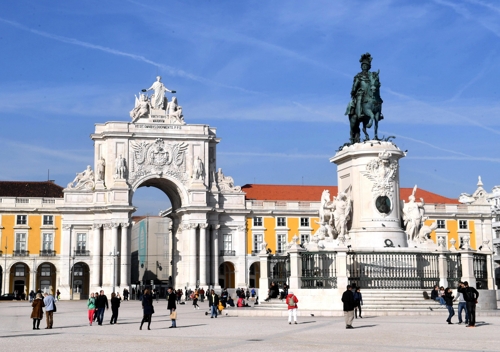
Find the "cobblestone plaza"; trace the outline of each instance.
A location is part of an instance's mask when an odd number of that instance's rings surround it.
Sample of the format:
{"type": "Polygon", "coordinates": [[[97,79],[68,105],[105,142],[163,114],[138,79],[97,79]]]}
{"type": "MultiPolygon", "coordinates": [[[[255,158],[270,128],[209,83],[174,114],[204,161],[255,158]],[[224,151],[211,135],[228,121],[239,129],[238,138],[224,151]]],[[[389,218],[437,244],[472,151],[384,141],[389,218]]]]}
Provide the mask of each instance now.
{"type": "Polygon", "coordinates": [[[106,311],[104,326],[88,325],[85,301],[62,301],[58,303],[58,312],[54,314],[54,329],[45,331],[45,320],[40,324],[40,330],[32,330],[31,305],[27,302],[0,302],[0,312],[2,319],[0,326],[1,351],[29,351],[38,350],[43,346],[58,351],[139,351],[157,350],[196,351],[332,351],[468,351],[498,351],[500,343],[498,332],[500,315],[478,315],[476,328],[466,328],[462,325],[448,325],[445,321],[447,314],[445,309],[426,315],[400,316],[375,316],[366,311],[363,319],[354,320],[354,330],[346,330],[343,316],[328,317],[298,316],[299,325],[288,325],[286,317],[245,317],[238,314],[238,309],[232,308],[226,310],[216,320],[206,316],[207,302],[201,303],[200,310],[194,310],[190,303],[178,306],[178,329],[171,329],[165,299],[156,304],[150,331],[139,328],[142,313],[140,301],[122,302],[117,325],[109,325],[111,311],[106,311]]]}

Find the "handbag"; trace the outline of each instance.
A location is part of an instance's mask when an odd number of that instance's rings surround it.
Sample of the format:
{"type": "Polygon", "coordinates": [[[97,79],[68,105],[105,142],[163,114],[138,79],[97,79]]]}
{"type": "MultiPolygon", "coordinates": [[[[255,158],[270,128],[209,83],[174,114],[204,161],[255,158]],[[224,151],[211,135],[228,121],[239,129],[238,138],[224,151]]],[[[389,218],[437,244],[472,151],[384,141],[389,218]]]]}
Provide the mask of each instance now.
{"type": "Polygon", "coordinates": [[[57,312],[57,308],[55,302],[53,304],[53,311],[54,313],[57,312]]]}
{"type": "Polygon", "coordinates": [[[155,312],[153,304],[151,307],[152,314],[156,313],[155,312]]]}
{"type": "Polygon", "coordinates": [[[176,311],[172,311],[174,312],[170,313],[170,319],[172,320],[176,320],[177,316],[177,312],[176,311]]]}

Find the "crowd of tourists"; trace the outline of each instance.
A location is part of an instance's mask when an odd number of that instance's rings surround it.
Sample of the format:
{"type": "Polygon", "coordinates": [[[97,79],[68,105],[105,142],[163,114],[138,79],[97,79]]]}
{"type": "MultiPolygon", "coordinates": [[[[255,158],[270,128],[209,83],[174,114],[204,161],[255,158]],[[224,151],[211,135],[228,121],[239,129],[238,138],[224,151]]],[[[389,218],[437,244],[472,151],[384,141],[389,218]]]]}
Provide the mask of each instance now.
{"type": "MultiPolygon", "coordinates": [[[[224,287],[219,295],[212,289],[200,287],[193,290],[186,287],[183,291],[169,286],[166,292],[167,308],[170,314],[171,324],[170,328],[176,328],[177,312],[177,305],[191,301],[194,309],[200,309],[199,303],[208,302],[208,311],[204,314],[216,319],[227,307],[236,307],[241,308],[250,307],[249,303],[258,304],[258,298],[255,288],[236,288],[234,299],[224,287]]],[[[458,301],[458,324],[462,324],[465,320],[466,327],[476,327],[476,308],[479,292],[474,288],[469,286],[467,281],[459,282],[455,295],[451,288],[440,287],[436,285],[431,293],[430,299],[447,308],[448,312],[447,324],[454,324],[451,320],[455,313],[453,306],[454,302],[458,301]],[[465,319],[461,318],[464,312],[465,319]]],[[[112,293],[109,301],[103,290],[91,294],[87,301],[88,320],[90,327],[95,321],[99,325],[103,325],[105,311],[111,307],[110,325],[118,323],[119,310],[122,300],[119,292],[112,293]]],[[[46,325],[45,329],[53,329],[53,313],[57,311],[56,302],[60,293],[58,289],[55,297],[48,293],[44,294],[40,291],[29,295],[32,306],[33,329],[38,330],[45,311],[46,325]]],[[[346,291],[342,294],[342,298],[346,329],[353,329],[352,323],[355,318],[362,318],[363,297],[360,288],[353,284],[347,286],[346,291]]],[[[285,283],[281,289],[273,281],[270,286],[266,300],[279,299],[287,305],[289,324],[297,324],[297,312],[299,300],[285,283]]],[[[138,293],[141,302],[143,313],[140,330],[146,322],[149,331],[151,327],[152,317],[155,312],[153,302],[159,299],[159,291],[146,288],[138,293]]],[[[126,288],[123,292],[123,300],[128,301],[129,293],[126,288]]]]}

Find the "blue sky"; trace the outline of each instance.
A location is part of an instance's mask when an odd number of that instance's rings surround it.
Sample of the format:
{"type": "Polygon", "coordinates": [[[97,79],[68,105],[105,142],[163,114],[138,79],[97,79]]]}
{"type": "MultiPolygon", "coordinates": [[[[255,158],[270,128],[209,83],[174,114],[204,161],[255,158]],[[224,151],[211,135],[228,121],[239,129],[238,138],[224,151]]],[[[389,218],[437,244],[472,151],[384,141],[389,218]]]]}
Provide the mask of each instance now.
{"type": "MultiPolygon", "coordinates": [[[[167,87],[175,89],[187,123],[214,125],[221,140],[218,149],[218,165],[239,184],[258,183],[336,185],[336,167],[328,162],[339,146],[348,140],[349,128],[344,114],[354,75],[360,71],[358,59],[362,53],[369,52],[373,55],[372,70],[380,69],[384,119],[380,123],[380,135],[394,135],[396,145],[410,153],[401,162],[401,185],[408,188],[416,184],[421,188],[454,198],[463,192],[473,193],[479,174],[488,190],[499,183],[500,111],[500,3],[486,0],[352,1],[82,1],[18,1],[0,3],[0,108],[2,112],[2,127],[0,131],[0,180],[47,180],[47,169],[58,184],[65,185],[88,164],[92,164],[93,146],[89,136],[94,130],[94,124],[109,121],[128,121],[135,94],[152,83],[159,73],[167,87]]],[[[137,193],[134,201],[143,213],[164,208],[165,197],[149,190],[137,193]]]]}

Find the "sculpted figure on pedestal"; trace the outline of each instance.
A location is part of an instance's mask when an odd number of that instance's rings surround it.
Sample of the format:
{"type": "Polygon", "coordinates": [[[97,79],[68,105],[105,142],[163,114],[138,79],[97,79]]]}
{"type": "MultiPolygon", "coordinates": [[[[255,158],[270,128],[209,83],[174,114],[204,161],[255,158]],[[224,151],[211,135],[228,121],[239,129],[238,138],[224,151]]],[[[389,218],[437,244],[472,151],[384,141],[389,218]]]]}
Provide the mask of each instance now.
{"type": "Polygon", "coordinates": [[[167,106],[167,99],[164,94],[167,92],[175,93],[176,91],[168,89],[161,81],[161,76],[156,76],[156,82],[153,83],[151,87],[142,91],[149,91],[153,89],[154,93],[151,97],[151,105],[153,109],[160,109],[164,110],[167,106]]]}
{"type": "Polygon", "coordinates": [[[105,160],[101,155],[101,157],[97,162],[97,174],[96,181],[104,181],[105,177],[105,160]]]}
{"type": "Polygon", "coordinates": [[[117,179],[125,179],[126,177],[126,170],[127,172],[126,163],[126,159],[122,157],[121,153],[117,159],[116,157],[115,164],[115,173],[114,178],[117,179]]]}
{"type": "Polygon", "coordinates": [[[409,202],[407,203],[403,202],[403,219],[406,232],[408,236],[408,240],[412,241],[417,240],[420,231],[424,221],[424,212],[425,214],[424,205],[424,200],[420,198],[421,202],[415,202],[415,195],[417,188],[416,184],[412,193],[409,197],[409,202]]]}
{"type": "Polygon", "coordinates": [[[80,173],[77,173],[75,179],[67,185],[68,190],[69,189],[93,189],[95,184],[94,185],[94,180],[95,176],[93,171],[92,170],[90,165],[88,165],[86,170],[80,173]]]}
{"type": "Polygon", "coordinates": [[[199,156],[195,159],[193,167],[193,177],[195,180],[199,180],[204,181],[205,176],[204,165],[202,161],[199,156]]]}
{"type": "Polygon", "coordinates": [[[346,193],[339,192],[338,196],[332,201],[330,207],[333,212],[334,224],[335,230],[339,239],[345,239],[347,231],[347,224],[350,219],[351,207],[351,200],[346,193]]]}
{"type": "Polygon", "coordinates": [[[219,168],[217,174],[217,182],[219,186],[221,191],[241,192],[241,188],[240,186],[236,186],[235,187],[233,178],[229,176],[225,176],[223,173],[221,168],[219,168]]]}
{"type": "Polygon", "coordinates": [[[350,123],[350,143],[356,143],[360,142],[360,123],[363,123],[363,132],[365,136],[365,140],[369,140],[369,136],[366,129],[374,125],[374,139],[378,140],[378,124],[379,120],[383,119],[382,110],[382,100],[380,96],[380,88],[379,71],[375,72],[370,72],[372,58],[370,53],[362,54],[360,61],[362,71],[355,76],[351,92],[351,100],[347,107],[345,115],[348,115],[350,123]]]}
{"type": "Polygon", "coordinates": [[[133,120],[133,122],[138,119],[142,117],[147,117],[149,112],[149,101],[146,95],[141,93],[139,98],[136,97],[135,105],[134,109],[130,111],[130,116],[133,120]]]}

